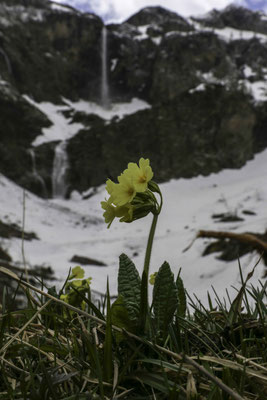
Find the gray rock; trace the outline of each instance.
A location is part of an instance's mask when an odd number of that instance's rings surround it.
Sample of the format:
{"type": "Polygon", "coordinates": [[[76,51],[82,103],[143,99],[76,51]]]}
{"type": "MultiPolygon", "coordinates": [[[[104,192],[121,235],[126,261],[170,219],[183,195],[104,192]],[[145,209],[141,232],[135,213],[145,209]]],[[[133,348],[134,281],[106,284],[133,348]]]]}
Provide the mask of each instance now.
{"type": "Polygon", "coordinates": [[[103,267],[107,266],[106,264],[102,262],[88,257],[76,255],[75,255],[71,258],[70,262],[79,263],[77,264],[86,265],[91,265],[103,267]]]}

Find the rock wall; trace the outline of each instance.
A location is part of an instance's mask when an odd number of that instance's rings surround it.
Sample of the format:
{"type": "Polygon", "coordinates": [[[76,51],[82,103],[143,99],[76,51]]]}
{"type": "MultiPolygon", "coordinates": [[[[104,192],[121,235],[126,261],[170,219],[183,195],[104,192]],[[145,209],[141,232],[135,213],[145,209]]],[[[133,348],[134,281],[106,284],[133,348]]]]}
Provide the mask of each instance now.
{"type": "Polygon", "coordinates": [[[72,187],[80,191],[86,190],[88,187],[102,184],[107,177],[116,178],[125,167],[129,161],[137,161],[141,155],[150,158],[158,180],[165,181],[171,178],[190,177],[201,174],[206,175],[212,172],[216,172],[224,168],[240,168],[254,153],[254,131],[256,115],[251,105],[242,93],[226,92],[220,87],[215,87],[205,91],[199,92],[194,96],[187,94],[179,98],[179,102],[169,104],[164,106],[156,106],[148,110],[144,110],[129,116],[118,122],[112,122],[108,125],[100,124],[96,127],[82,131],[69,141],[68,151],[71,167],[69,177],[72,187]],[[205,114],[208,110],[208,119],[205,114]]]}

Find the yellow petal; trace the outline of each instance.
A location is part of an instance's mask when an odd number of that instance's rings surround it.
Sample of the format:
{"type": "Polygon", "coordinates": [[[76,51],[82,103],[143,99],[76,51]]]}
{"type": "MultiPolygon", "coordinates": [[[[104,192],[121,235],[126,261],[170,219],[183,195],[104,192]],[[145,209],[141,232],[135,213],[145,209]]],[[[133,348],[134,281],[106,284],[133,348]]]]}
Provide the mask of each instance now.
{"type": "Polygon", "coordinates": [[[69,279],[71,279],[75,278],[82,279],[84,276],[84,272],[83,268],[79,267],[81,266],[77,266],[72,269],[72,273],[69,279]]]}
{"type": "Polygon", "coordinates": [[[112,196],[114,204],[118,206],[122,206],[128,203],[130,203],[135,196],[136,194],[136,190],[132,180],[128,175],[124,174],[122,174],[122,175],[118,177],[119,183],[116,188],[117,189],[112,192],[112,196]]]}
{"type": "Polygon", "coordinates": [[[78,287],[82,286],[82,282],[84,281],[81,280],[75,280],[70,283],[74,286],[77,287],[78,287]]]}

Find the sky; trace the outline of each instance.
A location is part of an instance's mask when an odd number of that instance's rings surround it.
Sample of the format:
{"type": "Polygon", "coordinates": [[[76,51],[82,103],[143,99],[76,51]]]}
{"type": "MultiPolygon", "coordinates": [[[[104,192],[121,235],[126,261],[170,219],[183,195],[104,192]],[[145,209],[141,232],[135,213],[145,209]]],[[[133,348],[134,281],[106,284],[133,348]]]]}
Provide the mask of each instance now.
{"type": "Polygon", "coordinates": [[[232,3],[240,5],[253,10],[260,10],[267,13],[267,0],[53,0],[59,3],[68,4],[82,11],[86,11],[95,13],[107,22],[115,21],[120,22],[128,18],[133,14],[137,12],[141,9],[147,6],[161,6],[176,12],[183,16],[201,15],[215,8],[219,10],[232,3]]]}

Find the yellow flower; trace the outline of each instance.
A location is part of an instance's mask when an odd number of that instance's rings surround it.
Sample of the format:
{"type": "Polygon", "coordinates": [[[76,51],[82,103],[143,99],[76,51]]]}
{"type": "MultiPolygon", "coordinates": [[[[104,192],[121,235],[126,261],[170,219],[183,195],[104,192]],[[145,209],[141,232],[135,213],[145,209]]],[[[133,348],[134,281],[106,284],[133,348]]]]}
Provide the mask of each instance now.
{"type": "Polygon", "coordinates": [[[149,279],[149,283],[152,285],[156,284],[155,283],[155,280],[157,273],[156,271],[155,273],[151,274],[149,279]]]}
{"type": "Polygon", "coordinates": [[[69,280],[76,278],[81,279],[84,277],[84,272],[83,268],[79,267],[81,266],[77,266],[75,267],[71,270],[71,274],[68,279],[69,280]]]}
{"type": "Polygon", "coordinates": [[[112,194],[111,195],[113,203],[118,206],[122,206],[128,203],[130,203],[135,196],[136,194],[136,190],[131,177],[123,174],[118,177],[119,184],[116,185],[116,187],[113,186],[112,194]]]}
{"type": "Polygon", "coordinates": [[[147,185],[150,180],[152,179],[153,175],[152,169],[149,164],[150,163],[149,159],[140,158],[139,162],[139,166],[135,163],[130,163],[128,164],[128,168],[122,173],[132,179],[133,184],[136,190],[136,192],[143,192],[147,189],[147,185]]]}
{"type": "Polygon", "coordinates": [[[105,210],[103,214],[105,221],[108,225],[108,229],[116,216],[116,209],[112,203],[112,197],[111,197],[106,201],[102,201],[101,204],[102,209],[104,209],[105,210]]]}
{"type": "Polygon", "coordinates": [[[90,277],[86,279],[85,286],[90,286],[92,281],[92,277],[90,277]]]}
{"type": "Polygon", "coordinates": [[[76,288],[83,288],[81,289],[88,288],[90,286],[92,278],[91,277],[83,280],[75,280],[71,282],[71,285],[76,288]]]}
{"type": "Polygon", "coordinates": [[[115,183],[110,179],[109,178],[106,182],[106,189],[109,194],[111,198],[111,203],[112,201],[112,193],[115,189],[116,191],[116,187],[119,185],[115,183]]]}
{"type": "Polygon", "coordinates": [[[123,206],[119,207],[116,207],[116,217],[120,218],[120,222],[132,222],[133,218],[133,206],[129,203],[128,203],[123,206]]]}
{"type": "Polygon", "coordinates": [[[69,300],[68,302],[69,298],[68,294],[61,294],[60,296],[60,300],[62,300],[67,303],[69,302],[69,300]]]}
{"type": "Polygon", "coordinates": [[[102,201],[101,205],[104,210],[103,216],[109,228],[115,217],[120,218],[120,222],[131,222],[137,219],[142,218],[150,212],[155,213],[157,210],[157,202],[152,192],[159,190],[157,185],[151,181],[153,177],[153,174],[149,159],[140,158],[139,164],[132,162],[128,164],[128,168],[118,177],[118,183],[113,182],[110,178],[106,182],[106,189],[110,196],[108,200],[102,201]]]}
{"type": "Polygon", "coordinates": [[[82,286],[83,281],[81,280],[75,280],[71,282],[71,285],[77,288],[81,286],[82,286]]]}

